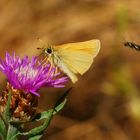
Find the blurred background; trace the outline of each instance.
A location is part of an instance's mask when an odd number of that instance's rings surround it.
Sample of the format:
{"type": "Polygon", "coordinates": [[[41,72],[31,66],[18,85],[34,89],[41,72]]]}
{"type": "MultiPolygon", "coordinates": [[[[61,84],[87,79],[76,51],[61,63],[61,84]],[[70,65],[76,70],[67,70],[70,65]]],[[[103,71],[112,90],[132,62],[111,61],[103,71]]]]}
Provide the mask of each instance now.
{"type": "MultiPolygon", "coordinates": [[[[48,41],[53,44],[61,44],[88,40],[96,38],[101,40],[101,49],[92,66],[87,73],[79,77],[79,81],[75,84],[70,83],[63,89],[45,89],[40,90],[41,96],[39,99],[39,110],[45,110],[53,106],[56,101],[69,87],[73,86],[71,93],[69,95],[67,104],[61,112],[53,118],[53,120],[49,128],[46,132],[42,140],[99,140],[140,140],[140,60],[140,52],[134,50],[130,48],[124,47],[123,43],[126,41],[134,42],[140,44],[140,7],[139,9],[140,1],[138,0],[134,1],[130,0],[73,0],[0,0],[0,57],[4,58],[6,50],[11,53],[15,51],[19,56],[30,55],[28,56],[37,55],[40,53],[36,48],[38,47],[38,37],[48,41]]],[[[0,83],[4,88],[5,85],[5,79],[4,75],[0,74],[1,78],[0,83]]]]}

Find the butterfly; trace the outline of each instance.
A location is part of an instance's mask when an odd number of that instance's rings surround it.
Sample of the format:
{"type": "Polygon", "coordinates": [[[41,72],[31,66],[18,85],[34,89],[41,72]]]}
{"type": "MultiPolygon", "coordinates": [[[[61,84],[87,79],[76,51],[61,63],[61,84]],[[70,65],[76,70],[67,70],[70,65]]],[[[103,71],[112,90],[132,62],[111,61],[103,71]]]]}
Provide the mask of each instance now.
{"type": "Polygon", "coordinates": [[[94,59],[98,53],[100,49],[100,41],[95,39],[91,40],[82,42],[70,43],[56,46],[50,45],[45,45],[41,48],[37,48],[40,49],[42,49],[42,53],[40,54],[44,54],[45,57],[43,61],[45,61],[47,64],[48,60],[53,66],[57,67],[67,75],[72,81],[74,83],[78,80],[77,75],[78,74],[82,75],[89,69],[92,64],[94,59]]]}
{"type": "Polygon", "coordinates": [[[138,51],[140,51],[140,45],[130,42],[124,42],[124,46],[129,47],[138,51]]]}

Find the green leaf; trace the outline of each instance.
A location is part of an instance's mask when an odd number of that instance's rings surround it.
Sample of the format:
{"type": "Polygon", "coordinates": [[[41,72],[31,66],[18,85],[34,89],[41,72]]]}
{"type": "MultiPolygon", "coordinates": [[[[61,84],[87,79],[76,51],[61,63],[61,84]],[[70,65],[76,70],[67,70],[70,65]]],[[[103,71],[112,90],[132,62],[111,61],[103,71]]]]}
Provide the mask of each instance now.
{"type": "Polygon", "coordinates": [[[53,109],[51,109],[48,111],[46,111],[40,114],[40,117],[37,119],[34,120],[37,121],[44,119],[46,120],[44,121],[43,125],[40,126],[32,129],[30,131],[23,133],[20,134],[23,135],[27,135],[31,137],[31,136],[35,136],[39,134],[43,133],[43,132],[49,125],[52,119],[53,115],[54,115],[61,110],[64,106],[66,102],[66,98],[68,94],[71,90],[73,88],[69,88],[63,95],[56,103],[53,109]]]}
{"type": "Polygon", "coordinates": [[[23,135],[34,136],[39,134],[43,132],[49,125],[53,115],[53,111],[55,110],[51,110],[48,115],[48,119],[45,120],[43,124],[44,125],[42,125],[38,127],[34,128],[28,132],[22,133],[20,134],[23,135]]]}
{"type": "Polygon", "coordinates": [[[37,135],[35,136],[31,137],[27,140],[38,140],[43,136],[41,135],[37,135]]]}
{"type": "Polygon", "coordinates": [[[13,125],[9,124],[7,135],[7,136],[6,140],[17,140],[17,137],[19,134],[18,128],[13,125]]]}
{"type": "MultiPolygon", "coordinates": [[[[63,96],[60,97],[56,103],[54,107],[53,115],[54,115],[61,110],[64,106],[67,100],[66,99],[66,98],[68,94],[72,89],[72,87],[68,89],[63,95],[63,96]]],[[[35,121],[39,121],[43,119],[48,118],[48,116],[53,109],[50,109],[50,110],[42,112],[37,114],[34,120],[35,121]]]]}
{"type": "Polygon", "coordinates": [[[6,107],[4,113],[4,118],[7,120],[11,119],[10,118],[10,108],[11,96],[12,94],[10,90],[8,94],[8,99],[6,107]]]}
{"type": "Polygon", "coordinates": [[[65,100],[68,95],[68,94],[72,89],[72,87],[71,87],[63,94],[64,95],[60,97],[56,103],[54,107],[55,108],[59,105],[65,100]]]}
{"type": "MultiPolygon", "coordinates": [[[[39,121],[43,119],[49,119],[50,112],[54,109],[50,109],[50,110],[42,112],[39,114],[38,113],[39,117],[38,118],[36,117],[35,121],[39,121]]],[[[55,107],[54,112],[53,110],[53,115],[54,115],[60,111],[64,106],[67,100],[65,99],[62,103],[55,107]]]]}
{"type": "Polygon", "coordinates": [[[50,110],[39,113],[38,113],[33,121],[39,121],[43,119],[48,119],[49,115],[52,110],[51,108],[50,110]]]}
{"type": "Polygon", "coordinates": [[[61,110],[62,110],[67,100],[66,98],[64,101],[57,106],[55,107],[53,115],[54,115],[60,111],[61,110]]]}
{"type": "Polygon", "coordinates": [[[0,118],[0,135],[2,139],[3,140],[6,138],[6,128],[3,120],[0,118]]]}
{"type": "Polygon", "coordinates": [[[34,128],[28,132],[22,133],[20,134],[22,135],[26,135],[33,136],[37,135],[41,133],[48,127],[53,116],[54,115],[61,110],[64,106],[66,102],[66,99],[54,109],[52,109],[48,111],[41,113],[41,117],[37,120],[36,118],[36,121],[38,121],[42,119],[45,119],[44,123],[42,123],[44,124],[38,127],[34,128]]]}

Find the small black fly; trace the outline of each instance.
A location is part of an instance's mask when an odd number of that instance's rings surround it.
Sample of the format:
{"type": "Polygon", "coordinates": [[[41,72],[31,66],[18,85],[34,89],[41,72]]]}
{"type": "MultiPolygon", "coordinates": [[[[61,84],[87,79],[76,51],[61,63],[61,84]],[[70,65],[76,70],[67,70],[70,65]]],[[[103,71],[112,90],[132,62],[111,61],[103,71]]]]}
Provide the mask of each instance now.
{"type": "Polygon", "coordinates": [[[125,41],[124,46],[129,47],[138,51],[140,51],[140,45],[130,42],[126,42],[125,41]]]}

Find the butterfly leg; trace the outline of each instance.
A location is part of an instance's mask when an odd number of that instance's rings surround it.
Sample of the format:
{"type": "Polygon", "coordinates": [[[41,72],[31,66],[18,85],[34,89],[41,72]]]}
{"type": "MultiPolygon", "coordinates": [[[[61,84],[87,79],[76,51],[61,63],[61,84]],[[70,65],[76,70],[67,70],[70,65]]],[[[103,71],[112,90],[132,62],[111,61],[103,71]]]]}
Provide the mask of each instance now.
{"type": "Polygon", "coordinates": [[[55,69],[54,74],[55,76],[58,72],[58,68],[53,59],[53,62],[52,62],[55,69]]]}
{"type": "Polygon", "coordinates": [[[58,72],[58,68],[59,67],[55,66],[55,74],[59,73],[58,72]]]}
{"type": "Polygon", "coordinates": [[[50,64],[48,74],[49,76],[53,76],[55,71],[54,69],[53,71],[54,64],[53,66],[53,62],[50,62],[50,64]]]}
{"type": "Polygon", "coordinates": [[[48,64],[50,58],[49,57],[45,57],[41,62],[42,65],[45,66],[48,64]]]}

